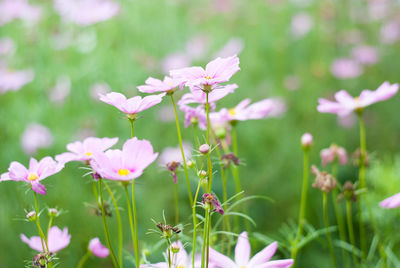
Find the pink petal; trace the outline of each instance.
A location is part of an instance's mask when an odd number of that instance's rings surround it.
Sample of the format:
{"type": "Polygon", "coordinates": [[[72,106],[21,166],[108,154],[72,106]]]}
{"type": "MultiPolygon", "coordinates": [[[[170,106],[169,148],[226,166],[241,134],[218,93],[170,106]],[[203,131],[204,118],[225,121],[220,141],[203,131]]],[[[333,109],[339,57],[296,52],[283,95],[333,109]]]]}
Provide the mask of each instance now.
{"type": "Polygon", "coordinates": [[[89,241],[89,248],[90,250],[93,254],[94,255],[100,258],[106,258],[109,254],[109,249],[102,244],[101,244],[100,239],[96,237],[89,241]]]}
{"type": "Polygon", "coordinates": [[[54,226],[50,228],[48,236],[48,245],[50,252],[54,253],[59,251],[63,249],[69,245],[71,237],[72,236],[68,234],[68,228],[65,227],[62,231],[56,226],[54,226]]]}
{"type": "Polygon", "coordinates": [[[42,252],[43,250],[42,241],[41,243],[41,238],[38,236],[34,236],[29,239],[23,234],[21,234],[20,237],[23,242],[27,244],[28,244],[29,247],[39,252],[42,252]]]}
{"type": "Polygon", "coordinates": [[[45,186],[41,184],[36,180],[34,181],[32,181],[31,184],[32,190],[39,194],[44,195],[46,194],[46,190],[45,186]]]}
{"type": "Polygon", "coordinates": [[[9,169],[9,175],[10,179],[18,181],[19,180],[24,180],[27,178],[28,174],[28,170],[23,165],[18,162],[14,161],[15,162],[11,162],[9,169]]]}
{"type": "Polygon", "coordinates": [[[236,265],[240,267],[245,266],[248,264],[250,257],[250,250],[251,252],[250,244],[248,240],[247,232],[242,232],[239,237],[235,249],[235,259],[236,265]]]}
{"type": "Polygon", "coordinates": [[[379,203],[379,207],[380,206],[383,208],[396,208],[400,206],[400,193],[398,193],[394,195],[388,198],[387,198],[379,203]]]}
{"type": "Polygon", "coordinates": [[[231,259],[224,255],[218,252],[211,248],[209,248],[209,262],[215,264],[217,267],[222,268],[232,268],[237,267],[236,265],[231,259]]]}
{"type": "Polygon", "coordinates": [[[250,267],[257,265],[263,264],[269,261],[275,253],[278,245],[279,244],[275,241],[266,247],[261,251],[254,256],[253,257],[250,261],[248,265],[250,267]]]}
{"type": "Polygon", "coordinates": [[[294,261],[292,260],[294,259],[286,259],[282,260],[279,260],[271,261],[262,265],[256,267],[259,268],[287,268],[291,267],[294,261]]]}

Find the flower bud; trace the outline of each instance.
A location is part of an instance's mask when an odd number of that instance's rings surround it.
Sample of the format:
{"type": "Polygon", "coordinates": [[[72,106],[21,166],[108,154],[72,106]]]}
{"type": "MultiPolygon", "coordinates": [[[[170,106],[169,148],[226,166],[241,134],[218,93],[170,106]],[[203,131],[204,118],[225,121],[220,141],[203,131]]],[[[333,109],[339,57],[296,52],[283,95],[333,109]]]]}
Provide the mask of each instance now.
{"type": "Polygon", "coordinates": [[[35,211],[31,211],[27,213],[26,218],[30,221],[35,221],[36,219],[36,213],[35,211]]]}
{"type": "Polygon", "coordinates": [[[199,170],[198,172],[198,176],[201,178],[205,178],[207,174],[207,172],[203,170],[199,170]]]}
{"type": "Polygon", "coordinates": [[[195,166],[195,162],[191,160],[190,159],[187,163],[187,166],[190,168],[194,168],[195,166]]]}
{"type": "Polygon", "coordinates": [[[58,211],[58,210],[54,208],[50,208],[49,207],[48,212],[49,217],[57,217],[59,212],[58,211]]]}
{"type": "Polygon", "coordinates": [[[207,144],[202,144],[199,148],[200,153],[205,154],[209,153],[210,149],[210,146],[207,144]]]}
{"type": "Polygon", "coordinates": [[[313,137],[310,133],[306,133],[302,135],[301,139],[301,143],[304,149],[308,148],[307,149],[311,147],[313,142],[313,137]]]}
{"type": "Polygon", "coordinates": [[[179,252],[180,248],[180,247],[177,243],[173,243],[171,246],[171,251],[175,254],[177,254],[179,252]]]}
{"type": "Polygon", "coordinates": [[[224,139],[226,137],[227,133],[226,129],[224,127],[219,127],[221,128],[217,128],[215,131],[215,134],[218,139],[224,139]]]}

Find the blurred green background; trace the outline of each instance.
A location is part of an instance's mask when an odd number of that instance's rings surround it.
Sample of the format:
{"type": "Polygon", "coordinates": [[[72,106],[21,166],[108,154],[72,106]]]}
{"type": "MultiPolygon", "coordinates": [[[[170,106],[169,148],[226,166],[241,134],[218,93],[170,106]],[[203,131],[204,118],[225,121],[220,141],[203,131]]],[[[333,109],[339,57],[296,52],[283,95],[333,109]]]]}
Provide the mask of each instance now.
{"type": "MultiPolygon", "coordinates": [[[[31,154],[38,159],[64,152],[66,144],[89,135],[101,137],[120,137],[119,146],[130,136],[129,124],[115,108],[100,102],[91,96],[103,88],[123,93],[130,97],[138,94],[135,86],[142,85],[148,76],[161,78],[169,66],[188,65],[204,65],[219,53],[239,53],[241,70],[230,80],[240,86],[235,93],[226,97],[218,103],[218,108],[235,106],[242,98],[250,98],[254,101],[270,97],[282,97],[286,102],[288,110],[282,117],[257,121],[241,122],[238,127],[239,156],[245,164],[239,171],[246,195],[266,195],[273,199],[273,203],[257,200],[248,204],[251,217],[257,222],[256,231],[269,236],[278,236],[280,226],[292,220],[297,221],[302,177],[302,154],[299,137],[305,132],[313,133],[315,141],[311,154],[311,163],[320,165],[319,151],[334,142],[353,152],[358,146],[358,124],[342,127],[334,115],[319,114],[316,110],[318,97],[331,98],[335,90],[346,89],[355,96],[363,89],[376,89],[383,81],[398,82],[400,48],[396,35],[400,39],[399,6],[397,1],[366,1],[258,0],[246,1],[218,0],[210,1],[156,0],[148,1],[128,0],[119,2],[120,12],[109,20],[84,27],[63,20],[54,9],[52,1],[30,1],[29,3],[41,8],[41,18],[35,23],[18,19],[0,26],[0,38],[11,38],[14,44],[14,51],[0,56],[0,67],[16,70],[31,69],[35,72],[34,80],[16,92],[6,92],[0,95],[0,173],[6,172],[10,162],[15,160],[27,165],[31,154]],[[362,74],[344,80],[334,76],[331,71],[333,62],[339,58],[352,58],[352,50],[361,45],[369,45],[377,51],[378,59],[375,64],[361,66],[362,74]],[[32,121],[44,125],[51,131],[53,142],[51,146],[26,154],[20,144],[24,130],[32,121]],[[70,81],[70,92],[58,98],[51,96],[60,77],[70,81]],[[386,7],[375,6],[378,2],[386,7]]],[[[98,235],[105,244],[101,219],[93,214],[89,205],[94,203],[89,177],[82,177],[87,172],[79,168],[81,163],[68,163],[63,171],[43,181],[49,193],[40,197],[40,207],[58,207],[66,212],[54,222],[59,227],[67,226],[72,236],[71,245],[59,253],[60,261],[59,267],[73,267],[84,253],[89,239],[98,235]]],[[[399,96],[370,107],[365,113],[368,149],[374,154],[369,180],[379,190],[373,193],[376,202],[400,190],[399,169],[400,160],[394,157],[399,149],[399,96]]],[[[35,253],[19,240],[19,234],[36,235],[35,224],[24,221],[25,211],[33,209],[33,195],[23,183],[7,182],[0,185],[0,267],[22,267],[35,253]]],[[[155,163],[137,181],[137,201],[139,220],[139,232],[142,248],[150,248],[160,238],[145,233],[155,226],[151,220],[161,221],[163,210],[170,220],[173,214],[173,186],[169,174],[155,163]]],[[[137,138],[150,140],[157,152],[168,146],[177,146],[175,123],[169,119],[171,111],[170,102],[166,99],[160,104],[142,113],[135,126],[137,138]]],[[[299,267],[330,267],[328,249],[322,247],[324,236],[312,243],[301,252],[299,267]]],[[[309,189],[308,221],[317,228],[323,228],[321,205],[322,195],[318,190],[309,189]]],[[[399,237],[393,235],[394,221],[399,211],[383,211],[374,203],[379,223],[390,237],[390,243],[398,247],[399,237]]],[[[181,219],[187,219],[183,224],[190,224],[185,183],[181,172],[179,180],[180,184],[181,219]]],[[[340,167],[340,181],[356,180],[357,169],[352,166],[340,167]]],[[[92,258],[86,267],[111,267],[108,262],[92,258]]],[[[131,252],[129,228],[125,217],[125,248],[131,252]]],[[[153,261],[160,260],[163,248],[150,254],[147,258],[153,261]]],[[[192,129],[184,129],[183,139],[192,142],[192,129]]],[[[113,186],[123,208],[125,204],[121,189],[113,186]]],[[[218,172],[216,178],[216,194],[221,194],[218,172]]],[[[257,243],[257,250],[263,248],[265,244],[257,243]]],[[[42,223],[48,223],[45,212],[42,223]]],[[[116,226],[114,217],[109,224],[116,226]]],[[[279,257],[290,257],[283,252],[279,257]]],[[[230,189],[234,188],[230,177],[230,189]]]]}

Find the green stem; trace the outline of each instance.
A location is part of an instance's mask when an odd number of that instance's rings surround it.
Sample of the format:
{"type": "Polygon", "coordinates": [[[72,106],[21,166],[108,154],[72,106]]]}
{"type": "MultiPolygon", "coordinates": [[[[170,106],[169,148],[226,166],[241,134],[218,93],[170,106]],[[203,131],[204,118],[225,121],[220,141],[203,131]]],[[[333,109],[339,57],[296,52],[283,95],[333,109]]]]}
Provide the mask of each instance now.
{"type": "Polygon", "coordinates": [[[168,248],[167,253],[168,251],[168,267],[171,268],[172,266],[171,250],[171,244],[168,238],[167,240],[168,248]]]}
{"type": "Polygon", "coordinates": [[[51,215],[49,220],[47,229],[46,236],[47,238],[49,235],[49,230],[51,229],[53,222],[54,216],[51,215]]]}
{"type": "Polygon", "coordinates": [[[131,129],[131,138],[135,137],[134,136],[134,121],[136,120],[132,119],[128,119],[130,123],[131,129]]]}
{"type": "Polygon", "coordinates": [[[88,259],[91,255],[92,254],[90,250],[88,250],[85,255],[81,258],[76,268],[83,268],[84,266],[84,265],[88,259]]]}
{"type": "Polygon", "coordinates": [[[209,256],[210,242],[210,238],[211,222],[211,209],[209,209],[208,214],[208,220],[207,233],[207,237],[206,254],[206,268],[208,268],[209,264],[209,256]]]}
{"type": "Polygon", "coordinates": [[[294,261],[293,267],[295,267],[296,259],[297,254],[298,250],[297,246],[300,240],[300,238],[302,234],[304,221],[305,221],[305,215],[307,204],[308,179],[309,177],[309,148],[304,148],[303,163],[303,181],[301,198],[300,209],[299,217],[298,230],[295,241],[293,246],[291,258],[295,260],[294,261]]]}
{"type": "Polygon", "coordinates": [[[104,184],[111,198],[116,211],[116,214],[118,226],[118,230],[119,246],[118,255],[119,261],[121,268],[123,267],[123,231],[121,219],[118,205],[112,191],[106,182],[104,180],[104,184]]]}
{"type": "MultiPolygon", "coordinates": [[[[359,178],[360,186],[362,189],[366,189],[365,168],[365,164],[366,142],[365,127],[364,125],[361,114],[359,114],[360,136],[360,148],[359,171],[359,178]]],[[[362,253],[362,254],[364,258],[367,251],[366,231],[365,228],[363,221],[362,212],[362,203],[364,203],[364,198],[361,194],[358,199],[359,219],[360,241],[360,246],[362,253]]]]}
{"type": "Polygon", "coordinates": [[[178,204],[178,184],[176,183],[174,183],[174,198],[175,214],[175,225],[178,225],[179,221],[179,217],[178,204]]]}
{"type": "MultiPolygon", "coordinates": [[[[192,268],[195,268],[195,255],[196,241],[197,225],[197,221],[195,220],[193,220],[193,230],[192,253],[193,251],[192,258],[192,268]]],[[[192,213],[196,218],[196,204],[200,188],[201,184],[201,180],[199,180],[199,181],[195,195],[193,207],[192,205],[192,213]]]]}
{"type": "MultiPolygon", "coordinates": [[[[211,151],[211,150],[207,153],[208,171],[208,192],[211,192],[212,190],[212,181],[213,177],[212,170],[211,155],[210,157],[211,151]]],[[[211,128],[210,124],[209,113],[209,100],[208,102],[209,97],[209,93],[207,91],[206,96],[206,105],[207,123],[207,129],[206,140],[208,145],[210,145],[210,128],[211,128]]]]}
{"type": "Polygon", "coordinates": [[[99,195],[101,212],[103,221],[103,225],[107,243],[110,252],[110,256],[114,267],[119,267],[115,253],[112,247],[108,228],[106,220],[105,210],[104,207],[104,203],[102,195],[102,179],[99,179],[98,181],[99,195]]]}
{"type": "Polygon", "coordinates": [[[135,250],[136,263],[136,267],[138,268],[140,263],[139,262],[139,256],[138,241],[137,222],[136,201],[135,203],[135,184],[133,180],[132,182],[132,203],[133,219],[134,223],[135,241],[135,246],[134,250],[135,250]]]}
{"type": "MultiPolygon", "coordinates": [[[[327,210],[327,193],[325,192],[323,192],[323,215],[325,227],[327,230],[329,227],[329,222],[327,210]]],[[[329,231],[326,232],[327,237],[330,254],[332,259],[332,263],[334,267],[337,267],[335,258],[333,246],[331,236],[329,231]]]]}
{"type": "Polygon", "coordinates": [[[352,246],[352,252],[353,260],[355,267],[358,267],[358,260],[357,256],[355,252],[355,248],[356,248],[354,232],[353,228],[352,217],[351,202],[350,200],[346,200],[346,207],[347,221],[347,225],[349,234],[350,242],[352,246]]]}
{"type": "Polygon", "coordinates": [[[208,225],[209,217],[209,212],[210,210],[209,205],[208,205],[205,211],[205,215],[203,235],[203,240],[202,255],[201,264],[201,268],[205,268],[205,266],[206,250],[208,235],[208,229],[209,223],[208,225]]]}
{"type": "MultiPolygon", "coordinates": [[[[178,116],[176,107],[175,102],[173,96],[173,94],[171,94],[171,100],[173,105],[175,116],[177,131],[179,142],[180,147],[183,161],[184,170],[186,178],[186,182],[187,186],[188,194],[191,206],[193,206],[193,198],[192,196],[190,184],[188,172],[186,161],[183,148],[181,133],[178,116]]],[[[195,219],[195,215],[193,215],[194,217],[195,219]]]]}
{"type": "Polygon", "coordinates": [[[40,220],[38,205],[37,197],[37,193],[36,192],[32,192],[34,193],[34,202],[35,208],[36,218],[35,222],[38,229],[39,235],[40,236],[43,250],[44,253],[50,254],[46,238],[41,227],[40,220]]]}
{"type": "Polygon", "coordinates": [[[129,222],[131,233],[133,247],[135,248],[135,235],[133,222],[132,213],[131,201],[130,200],[127,184],[123,184],[124,188],[126,197],[128,213],[129,222]]]}

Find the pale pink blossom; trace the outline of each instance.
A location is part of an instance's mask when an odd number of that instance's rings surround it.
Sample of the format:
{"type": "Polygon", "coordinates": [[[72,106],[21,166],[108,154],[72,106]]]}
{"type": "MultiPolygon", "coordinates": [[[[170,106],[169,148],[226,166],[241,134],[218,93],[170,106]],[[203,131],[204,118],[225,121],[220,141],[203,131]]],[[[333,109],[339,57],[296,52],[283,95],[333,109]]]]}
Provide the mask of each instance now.
{"type": "Polygon", "coordinates": [[[388,44],[392,44],[400,40],[400,24],[396,21],[389,21],[381,27],[380,34],[380,39],[382,43],[388,44]]]}
{"type": "Polygon", "coordinates": [[[164,95],[165,97],[165,93],[154,95],[147,96],[142,98],[141,96],[137,96],[127,99],[122,93],[112,92],[105,95],[99,93],[100,100],[106,103],[114,106],[121,111],[129,115],[135,115],[140,112],[145,110],[161,102],[164,95]]]}
{"type": "Polygon", "coordinates": [[[137,87],[140,92],[146,93],[167,92],[171,92],[175,91],[182,82],[182,80],[180,79],[174,79],[170,77],[166,76],[165,75],[164,80],[161,80],[150,77],[145,81],[146,85],[142,85],[137,87]]]}
{"type": "Polygon", "coordinates": [[[0,56],[5,55],[11,56],[14,54],[15,50],[15,45],[12,39],[7,37],[3,37],[5,38],[0,38],[0,56]]]}
{"type": "Polygon", "coordinates": [[[39,20],[41,15],[41,10],[39,7],[28,4],[30,3],[26,0],[4,0],[0,2],[0,26],[4,24],[12,21],[16,19],[20,19],[29,22],[35,22],[39,20]]]}
{"type": "Polygon", "coordinates": [[[302,37],[308,33],[312,28],[314,23],[312,18],[308,13],[300,12],[299,12],[292,17],[291,24],[291,32],[294,37],[298,38],[302,37]]]}
{"type": "Polygon", "coordinates": [[[4,69],[0,69],[0,93],[4,93],[8,91],[16,91],[32,81],[34,77],[34,72],[31,70],[12,71],[4,69]]]}
{"type": "Polygon", "coordinates": [[[33,191],[39,194],[46,194],[46,189],[44,185],[40,184],[40,181],[46,178],[59,172],[65,165],[58,163],[48,156],[42,159],[38,162],[35,158],[31,158],[29,163],[29,167],[28,169],[20,163],[15,161],[11,162],[7,173],[3,173],[1,176],[0,181],[11,181],[9,180],[18,181],[23,181],[29,183],[33,191]]]}
{"type": "Polygon", "coordinates": [[[346,79],[355,78],[361,75],[363,72],[362,66],[356,61],[351,59],[339,58],[334,61],[331,66],[331,72],[336,78],[341,79],[346,79]]]}
{"type": "Polygon", "coordinates": [[[175,115],[173,107],[170,105],[162,105],[164,106],[160,106],[157,112],[157,116],[160,121],[163,122],[170,122],[175,121],[175,115]]]}
{"type": "Polygon", "coordinates": [[[25,129],[22,135],[20,140],[22,148],[26,155],[31,155],[36,154],[38,149],[45,148],[49,148],[53,143],[53,136],[49,128],[40,124],[36,123],[30,123],[25,129]]]}
{"type": "Polygon", "coordinates": [[[400,207],[400,193],[398,193],[394,195],[388,198],[387,198],[379,203],[379,207],[380,206],[383,208],[395,208],[400,207]]]}
{"type": "Polygon", "coordinates": [[[352,51],[352,55],[356,61],[357,60],[360,63],[366,65],[371,65],[377,63],[379,58],[377,49],[371,46],[357,46],[359,47],[355,47],[352,51]]]}
{"type": "MultiPolygon", "coordinates": [[[[194,88],[193,88],[190,93],[188,93],[184,94],[180,100],[179,99],[178,105],[184,105],[194,103],[199,104],[203,104],[203,105],[207,103],[207,94],[200,89],[194,88]]],[[[208,103],[214,103],[229,94],[234,93],[234,91],[239,87],[235,84],[230,84],[225,86],[217,88],[209,93],[208,94],[208,103]]]]}
{"type": "Polygon", "coordinates": [[[101,258],[105,258],[109,255],[109,251],[108,248],[103,245],[98,237],[97,237],[90,240],[88,248],[92,253],[94,255],[97,257],[101,258]]]}
{"type": "MultiPolygon", "coordinates": [[[[61,230],[56,226],[52,226],[48,232],[47,243],[48,248],[51,253],[55,253],[65,248],[69,245],[71,237],[71,236],[68,232],[68,228],[66,227],[62,230],[61,230]]],[[[28,238],[23,234],[20,235],[21,240],[34,250],[39,252],[43,252],[43,245],[46,249],[46,246],[42,244],[41,238],[38,236],[34,236],[30,238],[28,238]]]]}
{"type": "Polygon", "coordinates": [[[56,156],[55,158],[58,162],[62,163],[66,163],[72,161],[88,161],[92,160],[93,154],[99,152],[103,152],[108,149],[114,145],[118,142],[118,138],[107,138],[87,137],[83,142],[79,141],[73,142],[74,143],[69,143],[66,147],[69,152],[66,152],[56,156]]]}
{"type": "Polygon", "coordinates": [[[205,69],[201,67],[190,67],[181,69],[171,70],[170,75],[174,78],[178,78],[183,80],[187,86],[193,87],[206,86],[213,86],[217,84],[229,81],[233,74],[240,70],[239,65],[239,58],[235,55],[227,58],[218,58],[208,63],[205,69]]]}
{"type": "Polygon", "coordinates": [[[324,99],[319,99],[319,104],[317,110],[322,113],[331,113],[336,114],[340,116],[345,116],[350,114],[355,111],[361,110],[366,107],[377,102],[383,101],[389,99],[397,93],[398,89],[398,84],[392,84],[392,85],[388,82],[384,82],[378,89],[374,91],[368,90],[363,90],[359,97],[353,97],[348,93],[344,90],[338,91],[335,95],[336,102],[324,99]]]}
{"type": "Polygon", "coordinates": [[[199,128],[203,130],[207,129],[207,121],[206,112],[204,108],[204,105],[200,105],[194,108],[184,104],[180,104],[179,107],[185,114],[185,125],[186,129],[189,125],[195,125],[199,127],[199,128]]]}
{"type": "Polygon", "coordinates": [[[65,75],[57,77],[56,85],[51,89],[50,94],[50,100],[55,103],[62,104],[68,96],[70,94],[71,86],[71,81],[69,77],[70,76],[65,75]]]}
{"type": "Polygon", "coordinates": [[[98,82],[94,84],[90,87],[90,95],[93,99],[98,100],[99,95],[104,95],[110,92],[111,92],[111,87],[105,82],[98,82]]]}
{"type": "Polygon", "coordinates": [[[309,133],[304,133],[301,138],[301,143],[303,147],[310,147],[312,145],[313,141],[313,136],[309,133]]]}
{"type": "Polygon", "coordinates": [[[354,114],[352,113],[345,116],[343,116],[337,117],[338,126],[339,125],[345,128],[350,128],[354,126],[356,124],[357,120],[357,116],[354,114]]]}
{"type": "Polygon", "coordinates": [[[223,58],[228,57],[231,55],[238,55],[242,51],[244,47],[244,43],[243,39],[238,37],[234,37],[234,38],[229,39],[227,43],[217,52],[214,55],[215,58],[219,57],[223,58]]]}
{"type": "Polygon", "coordinates": [[[347,153],[345,149],[334,144],[333,143],[330,147],[325,149],[321,150],[320,155],[322,161],[322,165],[325,166],[329,163],[331,163],[337,160],[339,164],[344,165],[347,163],[347,153]]]}
{"type": "Polygon", "coordinates": [[[274,242],[255,255],[250,259],[251,249],[250,244],[248,239],[247,232],[244,232],[239,235],[238,241],[235,248],[235,257],[234,261],[228,257],[222,254],[211,248],[210,249],[210,262],[214,263],[218,268],[244,268],[242,267],[251,268],[287,268],[291,267],[293,263],[293,259],[271,260],[277,249],[278,243],[274,242]]]}
{"type": "MultiPolygon", "coordinates": [[[[176,146],[178,147],[166,147],[162,152],[158,160],[158,163],[162,166],[166,165],[170,162],[177,162],[182,163],[182,155],[181,151],[180,146],[176,146]]],[[[182,143],[186,162],[191,157],[192,145],[188,142],[183,141],[185,142],[182,143]]]]}
{"type": "MultiPolygon", "coordinates": [[[[209,36],[208,36],[204,34],[201,34],[194,36],[187,41],[186,44],[185,48],[185,52],[188,58],[192,60],[199,60],[203,58],[207,52],[207,51],[209,47],[209,36]]],[[[228,54],[231,55],[233,54],[228,54]]]]}
{"type": "Polygon", "coordinates": [[[119,3],[115,1],[105,0],[71,0],[67,1],[63,0],[54,0],[54,8],[61,16],[65,21],[75,23],[81,26],[86,26],[94,24],[108,20],[116,15],[119,11],[120,7],[119,3]]]}
{"type": "Polygon", "coordinates": [[[189,66],[191,63],[191,59],[186,53],[180,52],[177,53],[172,53],[168,55],[162,60],[161,64],[163,73],[167,74],[170,70],[182,68],[189,66]]]}
{"type": "Polygon", "coordinates": [[[122,150],[109,150],[104,153],[100,152],[95,152],[93,155],[93,160],[91,164],[94,170],[104,178],[107,179],[119,181],[129,181],[137,178],[142,175],[145,168],[157,159],[158,153],[153,153],[153,148],[150,142],[146,140],[139,140],[135,137],[126,141],[123,146],[122,150]]]}

